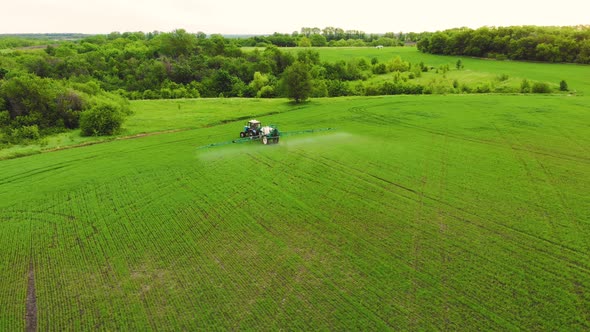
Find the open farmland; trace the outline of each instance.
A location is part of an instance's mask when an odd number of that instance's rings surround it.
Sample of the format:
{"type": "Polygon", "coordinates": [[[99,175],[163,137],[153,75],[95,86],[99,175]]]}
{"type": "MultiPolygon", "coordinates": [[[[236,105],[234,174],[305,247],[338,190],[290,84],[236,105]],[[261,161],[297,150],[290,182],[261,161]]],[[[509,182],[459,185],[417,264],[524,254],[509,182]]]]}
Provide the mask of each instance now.
{"type": "Polygon", "coordinates": [[[459,330],[590,330],[590,116],[587,97],[559,96],[455,95],[320,99],[297,107],[281,100],[215,100],[134,102],[135,114],[129,121],[128,130],[139,133],[142,125],[159,134],[0,161],[0,330],[21,330],[35,325],[39,330],[210,330],[214,329],[287,330],[459,330]],[[287,132],[315,128],[336,128],[325,133],[285,136],[278,145],[264,146],[252,143],[197,149],[202,145],[234,139],[250,114],[287,132]],[[169,109],[168,121],[154,121],[153,109],[169,109]],[[208,113],[221,112],[218,107],[228,112],[218,118],[208,113]],[[175,121],[173,109],[183,110],[175,121]]]}

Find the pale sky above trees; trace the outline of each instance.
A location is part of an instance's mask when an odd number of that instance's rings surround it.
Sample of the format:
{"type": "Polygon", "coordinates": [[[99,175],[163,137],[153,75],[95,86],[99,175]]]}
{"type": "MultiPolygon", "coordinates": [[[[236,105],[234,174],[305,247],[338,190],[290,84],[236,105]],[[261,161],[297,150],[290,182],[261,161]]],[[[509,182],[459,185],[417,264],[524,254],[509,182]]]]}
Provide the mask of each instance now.
{"type": "Polygon", "coordinates": [[[288,33],[299,31],[301,27],[317,27],[321,29],[330,26],[351,30],[359,30],[369,33],[434,31],[463,26],[474,28],[485,26],[532,25],[567,25],[590,24],[590,0],[547,1],[543,0],[445,0],[402,1],[382,0],[363,1],[309,0],[286,1],[274,0],[90,0],[19,0],[13,1],[3,1],[1,8],[0,33],[53,33],[57,32],[88,33],[102,33],[134,31],[171,31],[175,29],[184,29],[190,32],[197,32],[229,34],[267,34],[275,32],[288,33]]]}

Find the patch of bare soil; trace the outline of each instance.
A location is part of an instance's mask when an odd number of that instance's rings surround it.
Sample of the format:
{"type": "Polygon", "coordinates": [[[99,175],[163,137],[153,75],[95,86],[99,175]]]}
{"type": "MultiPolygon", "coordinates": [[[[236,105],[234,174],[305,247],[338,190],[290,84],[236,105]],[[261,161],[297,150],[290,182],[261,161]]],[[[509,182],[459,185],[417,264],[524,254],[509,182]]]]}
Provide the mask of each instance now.
{"type": "Polygon", "coordinates": [[[34,267],[32,261],[29,266],[28,279],[27,295],[26,302],[26,317],[25,315],[26,324],[25,331],[29,332],[33,332],[37,330],[37,301],[35,288],[34,267]]]}

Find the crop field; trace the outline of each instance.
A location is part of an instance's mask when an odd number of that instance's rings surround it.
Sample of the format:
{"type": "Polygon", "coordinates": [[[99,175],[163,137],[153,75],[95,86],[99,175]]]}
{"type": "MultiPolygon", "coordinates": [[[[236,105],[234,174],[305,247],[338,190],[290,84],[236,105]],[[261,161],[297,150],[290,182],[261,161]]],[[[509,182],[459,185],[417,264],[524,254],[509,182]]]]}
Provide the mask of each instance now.
{"type": "Polygon", "coordinates": [[[0,161],[0,330],[220,330],[589,330],[590,324],[590,118],[588,97],[559,95],[433,95],[319,99],[298,106],[283,100],[244,100],[236,99],[132,102],[135,113],[127,123],[128,133],[157,132],[149,135],[0,161]],[[285,136],[277,146],[249,143],[200,148],[207,144],[234,140],[250,115],[288,132],[317,128],[334,128],[325,132],[285,136]]]}

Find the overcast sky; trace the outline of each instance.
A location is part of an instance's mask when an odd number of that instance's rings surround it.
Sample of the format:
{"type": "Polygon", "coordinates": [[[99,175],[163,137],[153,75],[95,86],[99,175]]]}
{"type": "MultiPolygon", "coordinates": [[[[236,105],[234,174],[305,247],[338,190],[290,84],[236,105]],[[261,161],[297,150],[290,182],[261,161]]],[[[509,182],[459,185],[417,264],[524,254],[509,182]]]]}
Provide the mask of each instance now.
{"type": "Polygon", "coordinates": [[[299,31],[301,27],[314,27],[323,28],[330,26],[351,30],[359,30],[369,33],[434,31],[463,26],[474,28],[485,26],[532,25],[567,25],[590,24],[590,0],[564,0],[560,1],[536,0],[433,0],[411,1],[379,0],[368,1],[302,0],[288,1],[266,0],[91,0],[3,0],[0,9],[0,33],[53,33],[57,32],[102,33],[136,31],[158,31],[167,32],[180,28],[193,32],[232,34],[269,34],[275,32],[288,33],[299,31]]]}

